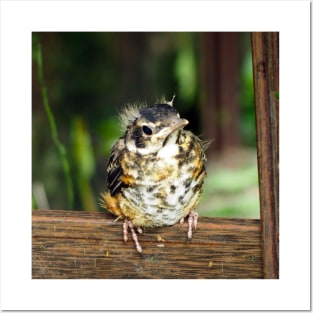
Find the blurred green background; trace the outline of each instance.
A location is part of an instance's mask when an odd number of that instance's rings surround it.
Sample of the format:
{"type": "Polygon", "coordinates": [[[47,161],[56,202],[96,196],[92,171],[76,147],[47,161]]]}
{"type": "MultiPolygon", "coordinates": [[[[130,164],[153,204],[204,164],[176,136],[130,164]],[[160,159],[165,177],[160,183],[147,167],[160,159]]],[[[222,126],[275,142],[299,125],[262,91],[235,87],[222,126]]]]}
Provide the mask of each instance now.
{"type": "Polygon", "coordinates": [[[106,189],[106,166],[112,144],[122,135],[117,114],[125,104],[138,101],[152,104],[163,95],[169,100],[176,93],[175,106],[183,117],[191,121],[187,128],[203,138],[213,141],[208,149],[207,178],[198,212],[204,216],[243,217],[259,218],[258,176],[257,167],[253,83],[250,33],[202,33],[180,32],[152,33],[76,32],[72,33],[58,32],[32,33],[32,161],[33,209],[50,209],[100,211],[98,204],[98,194],[106,189]]]}

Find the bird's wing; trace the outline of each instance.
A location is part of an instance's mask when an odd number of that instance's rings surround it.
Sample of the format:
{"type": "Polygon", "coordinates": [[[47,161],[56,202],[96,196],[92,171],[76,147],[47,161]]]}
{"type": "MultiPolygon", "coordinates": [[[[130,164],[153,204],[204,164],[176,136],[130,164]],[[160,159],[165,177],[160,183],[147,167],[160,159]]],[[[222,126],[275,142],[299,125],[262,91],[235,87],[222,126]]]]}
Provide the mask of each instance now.
{"type": "Polygon", "coordinates": [[[117,195],[115,194],[119,193],[122,186],[122,182],[121,178],[123,174],[123,171],[120,162],[122,155],[123,152],[125,148],[124,138],[120,138],[112,148],[107,168],[108,175],[107,177],[107,181],[108,187],[112,196],[117,195]]]}

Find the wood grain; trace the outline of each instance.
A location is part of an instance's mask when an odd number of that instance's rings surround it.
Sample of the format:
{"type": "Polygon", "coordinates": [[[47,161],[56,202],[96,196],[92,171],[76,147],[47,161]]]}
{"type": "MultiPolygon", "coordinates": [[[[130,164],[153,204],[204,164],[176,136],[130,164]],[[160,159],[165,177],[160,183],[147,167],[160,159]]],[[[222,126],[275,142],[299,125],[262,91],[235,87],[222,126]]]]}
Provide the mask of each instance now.
{"type": "Polygon", "coordinates": [[[32,222],[32,277],[41,279],[48,278],[72,279],[83,278],[183,278],[262,278],[262,260],[260,220],[208,218],[200,218],[198,226],[190,243],[186,241],[187,225],[148,229],[139,237],[144,253],[142,257],[135,249],[132,240],[125,243],[122,237],[122,221],[113,222],[114,218],[111,214],[65,211],[40,211],[33,211],[32,222]]]}
{"type": "Polygon", "coordinates": [[[255,100],[257,140],[257,149],[259,176],[260,208],[261,218],[264,267],[263,269],[265,278],[279,278],[279,102],[277,97],[279,90],[279,33],[275,32],[267,32],[259,33],[252,33],[252,46],[255,100]]]}

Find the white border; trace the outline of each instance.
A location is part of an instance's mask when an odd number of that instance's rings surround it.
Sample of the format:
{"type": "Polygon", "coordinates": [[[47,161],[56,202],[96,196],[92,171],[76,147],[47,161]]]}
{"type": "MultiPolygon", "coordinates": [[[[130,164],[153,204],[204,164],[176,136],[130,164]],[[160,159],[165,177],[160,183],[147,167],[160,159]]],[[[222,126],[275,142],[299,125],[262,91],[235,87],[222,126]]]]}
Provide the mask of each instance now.
{"type": "Polygon", "coordinates": [[[310,1],[304,1],[133,1],[25,1],[1,1],[1,168],[1,302],[3,310],[67,310],[114,310],[166,309],[187,310],[207,309],[240,310],[265,309],[298,310],[310,308],[310,237],[309,166],[310,148],[309,144],[310,120],[310,1]],[[280,170],[280,253],[280,280],[172,280],[168,281],[148,280],[31,280],[31,66],[31,31],[62,31],[153,31],[280,31],[280,170]]]}

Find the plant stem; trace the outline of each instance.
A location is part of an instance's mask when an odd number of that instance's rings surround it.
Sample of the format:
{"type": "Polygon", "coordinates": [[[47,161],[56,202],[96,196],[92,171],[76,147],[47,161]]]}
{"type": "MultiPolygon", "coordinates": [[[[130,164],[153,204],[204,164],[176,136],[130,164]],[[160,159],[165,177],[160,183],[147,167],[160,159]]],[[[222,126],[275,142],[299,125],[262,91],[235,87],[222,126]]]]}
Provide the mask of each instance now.
{"type": "Polygon", "coordinates": [[[67,188],[68,200],[69,209],[72,209],[74,196],[72,180],[70,174],[70,168],[67,156],[65,147],[64,146],[59,139],[58,134],[57,128],[54,116],[49,104],[48,98],[48,94],[46,86],[44,79],[43,68],[43,61],[42,57],[41,46],[39,42],[37,42],[37,55],[38,73],[39,81],[41,88],[42,97],[45,110],[46,111],[50,126],[52,138],[54,143],[55,144],[60,155],[61,160],[67,188]]]}

